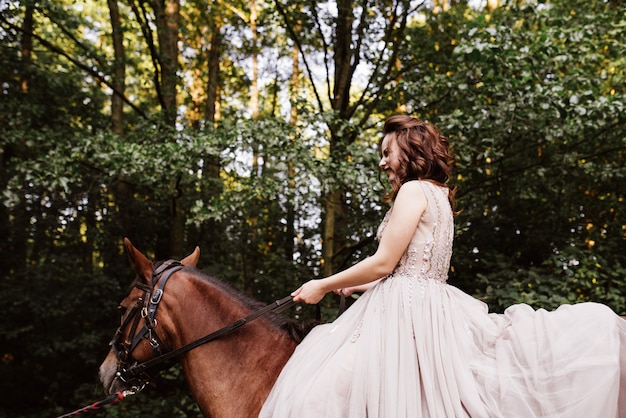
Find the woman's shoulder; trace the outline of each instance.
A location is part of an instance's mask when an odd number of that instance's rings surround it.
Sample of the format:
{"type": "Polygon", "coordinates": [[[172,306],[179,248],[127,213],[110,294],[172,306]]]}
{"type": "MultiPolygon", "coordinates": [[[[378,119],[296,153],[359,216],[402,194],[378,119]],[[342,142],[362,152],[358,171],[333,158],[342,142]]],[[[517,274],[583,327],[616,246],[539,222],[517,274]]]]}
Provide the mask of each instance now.
{"type": "Polygon", "coordinates": [[[409,201],[413,202],[418,201],[428,201],[438,196],[445,197],[447,198],[449,194],[449,188],[445,185],[440,184],[429,180],[411,180],[404,183],[400,188],[396,197],[394,204],[400,200],[403,201],[409,201]]]}
{"type": "Polygon", "coordinates": [[[432,182],[428,180],[417,179],[415,180],[410,180],[405,182],[400,188],[399,192],[403,190],[411,191],[424,192],[425,188],[434,186],[437,187],[437,185],[432,182]]]}
{"type": "Polygon", "coordinates": [[[399,189],[395,200],[394,205],[400,202],[407,202],[424,201],[426,198],[424,187],[423,185],[424,181],[422,180],[411,180],[404,183],[399,189]]]}
{"type": "Polygon", "coordinates": [[[422,179],[415,180],[410,180],[406,182],[401,186],[400,191],[402,188],[413,189],[419,189],[423,191],[428,188],[437,189],[442,189],[447,191],[450,189],[445,185],[440,184],[434,181],[422,179]]]}
{"type": "Polygon", "coordinates": [[[423,186],[424,180],[409,180],[402,184],[400,188],[398,193],[410,191],[423,191],[423,186]]]}

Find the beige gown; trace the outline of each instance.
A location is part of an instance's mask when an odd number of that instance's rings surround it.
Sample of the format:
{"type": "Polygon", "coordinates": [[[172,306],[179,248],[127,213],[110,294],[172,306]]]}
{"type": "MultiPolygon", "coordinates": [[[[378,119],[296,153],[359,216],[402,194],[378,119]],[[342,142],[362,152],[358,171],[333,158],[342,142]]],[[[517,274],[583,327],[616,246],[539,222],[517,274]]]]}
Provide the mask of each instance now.
{"type": "MultiPolygon", "coordinates": [[[[502,314],[488,313],[486,304],[446,283],[452,249],[453,222],[446,189],[422,180],[421,184],[427,198],[427,207],[410,244],[393,273],[366,292],[344,313],[332,323],[317,326],[298,347],[280,375],[260,414],[261,418],[339,418],[498,417],[603,418],[626,417],[626,322],[603,304],[589,303],[562,306],[554,311],[534,310],[526,305],[513,305],[502,314]]],[[[380,238],[389,217],[388,212],[378,232],[380,238]]]]}

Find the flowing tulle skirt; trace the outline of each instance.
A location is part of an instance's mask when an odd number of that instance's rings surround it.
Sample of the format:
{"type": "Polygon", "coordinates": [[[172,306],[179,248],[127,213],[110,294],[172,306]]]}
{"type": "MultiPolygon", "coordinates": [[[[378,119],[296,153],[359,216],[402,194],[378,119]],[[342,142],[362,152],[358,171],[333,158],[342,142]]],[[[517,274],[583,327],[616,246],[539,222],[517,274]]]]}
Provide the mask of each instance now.
{"type": "Polygon", "coordinates": [[[563,306],[554,311],[534,310],[526,305],[514,305],[501,314],[489,314],[485,304],[453,287],[437,280],[397,276],[381,282],[364,294],[335,322],[316,327],[299,346],[279,377],[260,414],[264,418],[333,418],[504,417],[527,418],[535,417],[592,418],[626,417],[626,322],[602,304],[590,303],[563,306]]]}

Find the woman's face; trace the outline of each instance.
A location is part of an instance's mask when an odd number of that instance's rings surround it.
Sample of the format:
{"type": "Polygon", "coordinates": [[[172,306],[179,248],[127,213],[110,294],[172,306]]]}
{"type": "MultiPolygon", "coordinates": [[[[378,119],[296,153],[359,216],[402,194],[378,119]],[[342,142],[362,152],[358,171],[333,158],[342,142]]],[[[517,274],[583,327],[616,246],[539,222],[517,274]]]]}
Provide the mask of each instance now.
{"type": "Polygon", "coordinates": [[[381,159],[379,163],[379,168],[385,172],[391,184],[398,179],[398,170],[401,164],[401,151],[396,141],[391,135],[387,134],[383,139],[381,146],[381,159]]]}

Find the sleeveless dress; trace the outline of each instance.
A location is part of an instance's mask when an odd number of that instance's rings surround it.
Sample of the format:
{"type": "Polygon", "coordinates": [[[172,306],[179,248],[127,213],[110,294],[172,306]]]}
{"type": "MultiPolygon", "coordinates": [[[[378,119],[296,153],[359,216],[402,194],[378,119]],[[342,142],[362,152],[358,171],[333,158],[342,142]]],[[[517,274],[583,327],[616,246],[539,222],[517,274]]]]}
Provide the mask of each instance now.
{"type": "MultiPolygon", "coordinates": [[[[426,181],[419,181],[427,199],[427,207],[408,247],[394,271],[366,292],[334,322],[315,327],[298,347],[282,371],[260,413],[261,418],[407,418],[432,417],[597,418],[626,417],[626,322],[606,306],[595,303],[564,305],[553,311],[535,310],[524,304],[511,306],[502,314],[489,313],[484,303],[446,283],[452,251],[453,222],[447,189],[426,181]]],[[[383,234],[392,208],[386,215],[378,231],[378,238],[383,234]]]]}

